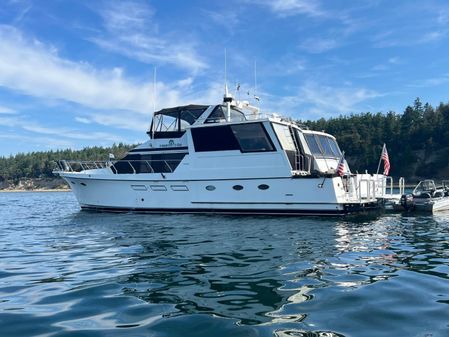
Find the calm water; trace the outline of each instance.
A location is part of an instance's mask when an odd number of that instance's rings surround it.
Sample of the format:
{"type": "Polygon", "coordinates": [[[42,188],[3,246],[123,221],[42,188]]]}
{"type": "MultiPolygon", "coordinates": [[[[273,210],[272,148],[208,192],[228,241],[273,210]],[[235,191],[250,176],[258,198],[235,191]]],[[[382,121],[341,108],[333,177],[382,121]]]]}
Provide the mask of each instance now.
{"type": "Polygon", "coordinates": [[[81,212],[71,193],[0,193],[0,336],[215,336],[449,336],[449,215],[409,217],[390,215],[372,219],[287,218],[173,215],[103,214],[81,212]]]}

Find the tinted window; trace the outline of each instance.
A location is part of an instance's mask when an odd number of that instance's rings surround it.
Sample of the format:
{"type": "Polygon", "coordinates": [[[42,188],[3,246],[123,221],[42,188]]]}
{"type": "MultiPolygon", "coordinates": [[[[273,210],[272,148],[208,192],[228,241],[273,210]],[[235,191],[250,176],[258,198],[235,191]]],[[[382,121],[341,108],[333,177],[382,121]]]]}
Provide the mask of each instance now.
{"type": "MultiPolygon", "coordinates": [[[[227,118],[227,107],[225,106],[219,105],[220,106],[216,106],[204,123],[215,123],[220,121],[221,120],[226,120],[227,118]]],[[[231,117],[231,121],[242,121],[246,120],[244,114],[240,111],[234,108],[230,108],[231,117]]]]}
{"type": "Polygon", "coordinates": [[[229,126],[215,126],[211,127],[192,128],[191,131],[195,149],[196,152],[215,151],[235,150],[239,150],[240,148],[239,144],[236,139],[233,132],[229,126]]]}
{"type": "Polygon", "coordinates": [[[323,150],[323,154],[326,156],[335,156],[335,154],[333,152],[329,143],[329,138],[325,136],[319,135],[317,135],[318,140],[319,139],[321,146],[321,147],[323,150]]]}
{"type": "Polygon", "coordinates": [[[314,135],[312,134],[304,134],[309,147],[312,153],[313,154],[318,155],[322,155],[322,152],[320,148],[314,135]]]}
{"type": "Polygon", "coordinates": [[[329,143],[333,152],[336,155],[334,156],[340,157],[341,155],[340,149],[339,148],[335,140],[331,138],[328,138],[329,143]]]}
{"type": "Polygon", "coordinates": [[[212,112],[206,120],[205,123],[214,123],[218,122],[223,119],[225,119],[225,116],[223,112],[222,106],[216,106],[212,112]]]}
{"type": "Polygon", "coordinates": [[[232,125],[231,128],[241,148],[242,152],[250,152],[269,151],[273,151],[274,147],[269,137],[261,123],[252,123],[246,124],[232,125]]]}

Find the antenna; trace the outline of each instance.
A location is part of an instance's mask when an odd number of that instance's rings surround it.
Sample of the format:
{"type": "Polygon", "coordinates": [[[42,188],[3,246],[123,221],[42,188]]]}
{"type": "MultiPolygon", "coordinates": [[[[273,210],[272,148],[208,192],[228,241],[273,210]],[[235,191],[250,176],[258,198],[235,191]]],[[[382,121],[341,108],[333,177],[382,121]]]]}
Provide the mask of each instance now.
{"type": "Polygon", "coordinates": [[[156,65],[153,69],[153,116],[156,111],[156,98],[157,94],[156,89],[156,74],[157,70],[156,69],[156,65]]]}
{"type": "Polygon", "coordinates": [[[155,128],[157,127],[155,124],[156,103],[157,92],[156,87],[156,75],[157,71],[156,70],[156,66],[154,66],[153,71],[153,109],[152,128],[152,137],[154,140],[154,136],[155,128]]]}
{"type": "Polygon", "coordinates": [[[224,76],[225,86],[227,89],[227,50],[225,47],[224,52],[224,76]]]}
{"type": "Polygon", "coordinates": [[[257,67],[256,60],[254,60],[254,99],[258,102],[260,101],[260,97],[258,96],[257,95],[257,67]]]}
{"type": "Polygon", "coordinates": [[[225,85],[225,92],[223,100],[224,103],[226,103],[227,109],[227,120],[228,122],[231,121],[231,109],[232,95],[229,95],[227,84],[227,51],[225,47],[224,56],[224,69],[225,75],[224,73],[225,85]]]}

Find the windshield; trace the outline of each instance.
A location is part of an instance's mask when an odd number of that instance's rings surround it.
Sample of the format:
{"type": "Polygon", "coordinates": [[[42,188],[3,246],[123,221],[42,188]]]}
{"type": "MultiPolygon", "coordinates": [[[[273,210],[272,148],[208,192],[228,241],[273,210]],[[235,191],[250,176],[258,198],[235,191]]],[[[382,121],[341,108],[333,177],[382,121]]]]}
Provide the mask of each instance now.
{"type": "MultiPolygon", "coordinates": [[[[217,105],[206,120],[205,123],[215,123],[223,121],[225,121],[227,117],[227,106],[217,105]]],[[[244,115],[241,111],[234,107],[231,107],[230,112],[231,117],[231,121],[245,121],[246,119],[244,115]]]]}
{"type": "Polygon", "coordinates": [[[337,143],[333,138],[324,135],[312,134],[305,134],[306,140],[312,154],[321,156],[330,157],[340,157],[341,153],[337,143]]]}

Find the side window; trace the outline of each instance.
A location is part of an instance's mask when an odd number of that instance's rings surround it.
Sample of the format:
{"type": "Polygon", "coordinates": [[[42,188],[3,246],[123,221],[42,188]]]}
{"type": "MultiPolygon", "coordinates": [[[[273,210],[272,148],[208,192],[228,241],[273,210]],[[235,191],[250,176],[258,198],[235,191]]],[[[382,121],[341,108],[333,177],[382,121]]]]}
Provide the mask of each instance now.
{"type": "Polygon", "coordinates": [[[220,120],[226,119],[221,105],[219,105],[214,108],[214,109],[210,114],[208,118],[206,119],[205,123],[215,123],[220,122],[220,120]]]}
{"type": "Polygon", "coordinates": [[[214,126],[212,127],[205,127],[193,128],[191,129],[195,150],[196,152],[217,151],[236,150],[240,150],[240,146],[235,137],[233,132],[229,126],[214,126]]]}
{"type": "Polygon", "coordinates": [[[330,138],[328,138],[328,140],[330,144],[332,150],[335,155],[335,156],[339,157],[341,156],[341,152],[336,141],[334,139],[330,138]]]}
{"type": "Polygon", "coordinates": [[[308,145],[313,155],[322,155],[322,152],[314,135],[312,134],[305,134],[305,137],[308,145]]]}
{"type": "Polygon", "coordinates": [[[324,157],[325,156],[330,156],[332,157],[336,155],[333,152],[329,143],[329,138],[325,136],[320,135],[318,136],[317,136],[320,142],[321,146],[321,147],[323,150],[324,157]]]}
{"type": "Polygon", "coordinates": [[[232,125],[231,128],[233,132],[236,137],[242,151],[243,152],[255,152],[270,151],[274,151],[274,146],[271,141],[266,131],[261,123],[250,123],[248,124],[244,124],[232,125]]]}
{"type": "Polygon", "coordinates": [[[288,126],[283,125],[275,123],[272,123],[273,127],[274,130],[280,142],[283,149],[286,150],[295,151],[295,146],[289,130],[288,126]]]}

